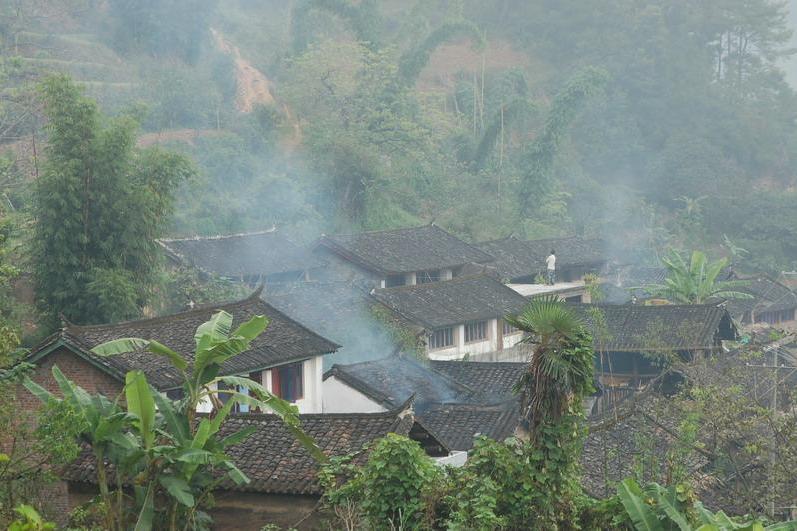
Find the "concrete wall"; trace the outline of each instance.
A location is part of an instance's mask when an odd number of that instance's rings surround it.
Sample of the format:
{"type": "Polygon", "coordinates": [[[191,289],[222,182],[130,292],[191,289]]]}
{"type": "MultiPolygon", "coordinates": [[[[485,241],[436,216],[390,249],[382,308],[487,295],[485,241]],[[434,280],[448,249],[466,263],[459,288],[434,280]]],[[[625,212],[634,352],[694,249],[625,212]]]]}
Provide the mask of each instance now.
{"type": "Polygon", "coordinates": [[[323,413],[371,413],[388,411],[379,404],[360,392],[354,389],[334,376],[329,376],[323,383],[323,413]]]}

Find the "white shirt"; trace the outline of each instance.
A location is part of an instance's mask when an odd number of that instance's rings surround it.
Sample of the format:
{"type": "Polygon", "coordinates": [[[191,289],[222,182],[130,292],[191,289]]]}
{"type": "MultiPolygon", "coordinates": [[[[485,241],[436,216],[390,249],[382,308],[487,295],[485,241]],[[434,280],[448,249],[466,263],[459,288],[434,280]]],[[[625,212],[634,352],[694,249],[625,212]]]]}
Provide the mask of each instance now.
{"type": "Polygon", "coordinates": [[[555,266],[556,258],[554,254],[550,254],[546,259],[547,269],[550,270],[555,270],[555,266]]]}

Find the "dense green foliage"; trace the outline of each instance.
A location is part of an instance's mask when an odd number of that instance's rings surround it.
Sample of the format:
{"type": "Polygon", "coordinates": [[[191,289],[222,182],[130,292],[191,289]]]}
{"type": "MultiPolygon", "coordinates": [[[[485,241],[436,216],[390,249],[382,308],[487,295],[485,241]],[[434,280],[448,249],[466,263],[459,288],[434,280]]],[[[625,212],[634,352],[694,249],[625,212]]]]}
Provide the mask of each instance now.
{"type": "Polygon", "coordinates": [[[44,310],[53,315],[61,314],[76,323],[106,322],[137,316],[150,294],[160,257],[157,239],[164,231],[173,202],[173,192],[177,185],[193,172],[190,163],[182,157],[160,150],[135,151],[135,124],[131,118],[119,117],[105,124],[95,103],[81,94],[80,89],[66,77],[51,77],[42,84],[42,93],[48,118],[49,141],[46,162],[36,185],[35,273],[37,294],[44,310]]]}
{"type": "MultiPolygon", "coordinates": [[[[276,222],[306,237],[341,229],[398,226],[432,220],[473,239],[500,237],[512,232],[532,238],[572,233],[607,237],[614,250],[648,261],[659,247],[704,248],[720,253],[723,234],[751,252],[735,264],[742,269],[790,269],[797,258],[790,227],[795,226],[794,175],[797,99],[778,68],[791,53],[785,6],[773,0],[593,1],[587,3],[513,0],[440,2],[306,0],[289,4],[278,2],[112,1],[102,10],[85,10],[84,2],[65,0],[55,9],[2,2],[2,72],[12,89],[0,100],[1,143],[23,138],[42,124],[24,89],[27,80],[53,70],[70,69],[113,115],[133,110],[148,131],[175,130],[175,144],[196,159],[200,170],[199,188],[182,187],[178,195],[174,228],[181,233],[216,233],[254,229],[276,222]],[[265,93],[240,78],[249,66],[265,74],[265,93]],[[251,95],[255,111],[240,113],[237,98],[251,95]]],[[[7,196],[26,211],[31,201],[15,189],[7,196]]],[[[107,294],[122,304],[130,302],[129,291],[107,294]]],[[[28,171],[11,157],[8,175],[28,171]]],[[[108,283],[98,278],[94,293],[103,293],[108,283]]]]}

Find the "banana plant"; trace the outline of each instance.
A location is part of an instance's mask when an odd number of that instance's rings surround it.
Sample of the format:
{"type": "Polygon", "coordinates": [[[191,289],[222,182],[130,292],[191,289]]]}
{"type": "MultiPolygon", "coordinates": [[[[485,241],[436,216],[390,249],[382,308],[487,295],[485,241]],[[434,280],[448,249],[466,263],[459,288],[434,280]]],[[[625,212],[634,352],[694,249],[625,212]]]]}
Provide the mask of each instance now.
{"type": "Polygon", "coordinates": [[[641,287],[653,295],[664,297],[675,303],[682,304],[703,304],[712,298],[719,299],[753,299],[750,294],[742,291],[750,282],[738,280],[719,280],[720,275],[730,262],[726,257],[710,263],[707,257],[702,251],[693,251],[688,263],[678,252],[671,251],[669,256],[661,258],[666,270],[666,276],[662,284],[653,284],[641,287]]]}
{"type": "Polygon", "coordinates": [[[97,465],[97,479],[106,512],[105,528],[122,531],[130,526],[137,531],[145,531],[155,527],[172,530],[203,528],[210,518],[201,511],[202,504],[220,482],[228,480],[240,485],[250,481],[226,455],[225,450],[249,437],[256,429],[251,427],[222,438],[218,435],[222,425],[236,404],[272,411],[284,420],[286,426],[317,459],[326,459],[313,440],[301,430],[297,408],[272,394],[261,385],[246,378],[231,376],[217,376],[224,362],[249,348],[252,340],[265,330],[268,320],[257,315],[231,332],[232,316],[226,312],[217,312],[210,320],[199,327],[195,335],[196,347],[193,365],[172,349],[153,340],[127,338],[108,342],[93,349],[96,355],[110,356],[141,349],[166,357],[183,374],[185,400],[177,402],[151,388],[143,371],[127,372],[123,392],[112,402],[100,395],[91,395],[67,379],[57,367],[53,367],[53,375],[64,397],[60,399],[29,379],[24,382],[25,387],[43,401],[62,400],[69,401],[86,421],[82,437],[91,450],[97,465]],[[214,405],[214,414],[197,417],[196,406],[208,400],[214,405]],[[110,491],[108,471],[115,475],[115,497],[110,491]],[[134,493],[132,499],[126,496],[124,486],[134,493]],[[156,500],[165,500],[166,506],[156,507],[156,500]],[[233,389],[219,389],[219,383],[225,383],[233,389]],[[245,386],[251,395],[237,391],[245,386]],[[126,410],[119,404],[123,395],[126,410]]]}
{"type": "Polygon", "coordinates": [[[686,487],[679,485],[665,487],[655,483],[651,483],[643,488],[633,478],[627,478],[618,485],[618,496],[633,526],[637,531],[669,531],[673,530],[688,531],[794,531],[797,527],[797,521],[775,523],[767,526],[758,519],[739,521],[728,516],[722,511],[714,513],[704,507],[701,502],[693,500],[693,496],[686,487]]]}

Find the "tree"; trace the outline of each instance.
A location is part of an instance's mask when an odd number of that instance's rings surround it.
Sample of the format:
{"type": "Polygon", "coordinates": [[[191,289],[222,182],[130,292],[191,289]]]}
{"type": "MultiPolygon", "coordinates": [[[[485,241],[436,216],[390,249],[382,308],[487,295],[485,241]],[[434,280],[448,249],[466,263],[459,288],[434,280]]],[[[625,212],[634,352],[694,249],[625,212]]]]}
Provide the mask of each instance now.
{"type": "Polygon", "coordinates": [[[709,264],[705,254],[700,251],[693,251],[688,265],[679,252],[671,251],[670,255],[661,259],[668,273],[663,284],[651,284],[643,288],[653,295],[664,297],[676,303],[687,304],[703,304],[713,298],[720,299],[752,299],[751,295],[740,290],[746,285],[746,281],[731,280],[721,281],[717,279],[730,262],[726,257],[709,264]]]}
{"type": "Polygon", "coordinates": [[[524,341],[535,343],[529,366],[516,386],[520,393],[521,414],[529,428],[529,442],[524,450],[534,470],[537,496],[532,500],[539,525],[546,521],[549,525],[575,518],[575,498],[580,489],[578,477],[578,462],[585,434],[583,399],[593,388],[594,369],[592,339],[577,316],[553,295],[534,299],[519,315],[506,317],[508,323],[528,334],[524,341]]]}
{"type": "Polygon", "coordinates": [[[249,349],[250,343],[264,331],[268,323],[264,316],[256,316],[232,330],[232,316],[221,310],[197,328],[195,354],[191,365],[179,354],[155,340],[128,338],[111,341],[93,348],[95,355],[110,356],[136,350],[147,350],[154,355],[166,356],[183,377],[183,400],[174,401],[150,387],[142,371],[127,372],[123,393],[126,409],[121,407],[119,397],[112,401],[101,395],[91,395],[67,379],[56,365],[52,371],[64,398],[60,400],[28,378],[24,386],[47,404],[67,403],[77,411],[82,425],[81,439],[90,446],[96,464],[97,480],[105,514],[104,527],[110,530],[122,530],[134,522],[137,529],[193,529],[206,527],[210,519],[202,510],[213,490],[221,481],[213,472],[224,471],[223,477],[239,485],[250,482],[225,453],[225,448],[238,443],[253,433],[253,427],[222,438],[218,436],[221,425],[236,404],[245,404],[254,409],[269,410],[281,417],[294,436],[320,461],[326,458],[311,438],[300,429],[297,407],[277,397],[261,385],[247,378],[232,376],[216,377],[223,363],[249,349]],[[197,418],[196,408],[207,400],[214,406],[214,415],[197,418]],[[123,485],[133,485],[134,497],[128,501],[123,485]],[[239,391],[244,386],[249,392],[239,391]]]}
{"type": "Polygon", "coordinates": [[[507,322],[527,334],[523,341],[536,343],[529,366],[518,385],[521,394],[522,412],[530,427],[531,440],[535,441],[541,436],[540,428],[547,423],[556,421],[572,409],[576,400],[581,408],[580,399],[592,389],[593,381],[592,357],[580,350],[588,336],[579,318],[557,298],[545,296],[533,299],[527,308],[518,315],[506,317],[507,322]]]}
{"type": "Polygon", "coordinates": [[[104,122],[95,102],[82,95],[81,90],[67,76],[48,77],[40,86],[48,120],[47,129],[49,134],[44,167],[35,189],[35,207],[36,223],[34,241],[36,292],[42,307],[51,317],[59,314],[76,323],[104,322],[137,316],[150,295],[160,256],[155,239],[162,235],[172,207],[173,193],[179,183],[192,175],[193,169],[188,160],[178,155],[156,149],[138,150],[134,147],[136,124],[131,118],[125,116],[104,122]]]}
{"type": "Polygon", "coordinates": [[[527,214],[533,211],[535,207],[540,205],[540,200],[552,192],[554,183],[552,170],[563,139],[568,129],[587,99],[606,85],[608,75],[604,70],[589,68],[575,74],[560,92],[556,95],[541,134],[534,140],[525,156],[525,170],[521,183],[522,206],[527,214]]]}

